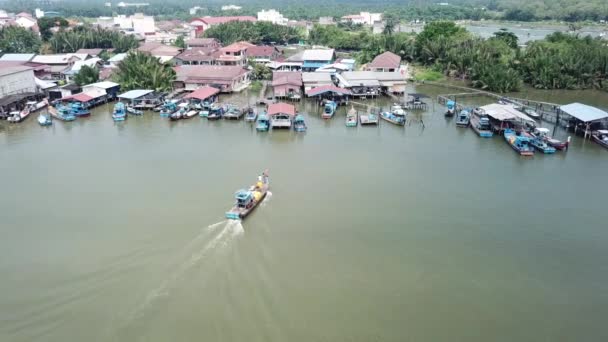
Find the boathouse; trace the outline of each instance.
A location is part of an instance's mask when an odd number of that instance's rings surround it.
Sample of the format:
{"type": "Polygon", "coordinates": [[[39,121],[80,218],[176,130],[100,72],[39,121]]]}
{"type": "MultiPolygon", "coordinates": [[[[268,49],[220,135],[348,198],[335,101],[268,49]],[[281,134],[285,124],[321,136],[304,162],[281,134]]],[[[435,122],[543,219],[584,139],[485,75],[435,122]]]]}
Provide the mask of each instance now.
{"type": "Polygon", "coordinates": [[[131,90],[117,96],[119,99],[135,107],[145,109],[149,108],[153,108],[159,105],[163,102],[164,98],[164,94],[160,93],[157,93],[152,90],[140,89],[135,90],[131,90]]]}
{"type": "Polygon", "coordinates": [[[320,104],[326,99],[331,100],[338,103],[344,103],[348,101],[349,96],[353,95],[351,91],[347,89],[337,87],[333,85],[327,85],[310,89],[306,93],[307,97],[316,97],[320,104]]]}
{"type": "Polygon", "coordinates": [[[112,100],[116,98],[118,94],[120,89],[120,84],[108,81],[103,81],[83,86],[82,89],[83,93],[101,93],[105,94],[106,100],[112,100]]]}
{"type": "Polygon", "coordinates": [[[216,88],[208,86],[204,86],[199,88],[190,93],[183,98],[189,100],[193,104],[199,104],[205,101],[214,102],[216,101],[220,90],[216,88]]]}
{"type": "Polygon", "coordinates": [[[338,84],[341,88],[349,89],[355,97],[367,97],[369,96],[374,97],[380,95],[381,91],[381,86],[375,72],[365,71],[353,71],[351,72],[345,72],[336,76],[338,84]]]}
{"type": "Polygon", "coordinates": [[[249,79],[250,71],[240,66],[197,65],[199,66],[181,66],[175,68],[177,76],[174,84],[174,88],[182,88],[186,90],[194,90],[203,86],[211,86],[219,89],[224,93],[244,90],[249,84],[249,79]]]}
{"type": "Polygon", "coordinates": [[[302,74],[299,72],[274,72],[273,75],[272,85],[275,98],[291,98],[293,99],[301,97],[302,79],[302,74]]]}
{"type": "Polygon", "coordinates": [[[568,126],[573,128],[575,133],[582,132],[585,138],[591,135],[592,130],[602,129],[608,122],[608,112],[598,108],[579,103],[573,103],[559,107],[558,113],[558,117],[563,115],[568,116],[564,119],[568,121],[568,126]]]}
{"type": "Polygon", "coordinates": [[[295,106],[285,103],[280,102],[278,103],[268,105],[268,115],[270,118],[270,123],[272,128],[285,128],[289,129],[291,127],[293,118],[294,118],[296,113],[295,106]]]}
{"type": "Polygon", "coordinates": [[[505,104],[493,103],[478,108],[490,117],[495,132],[496,131],[501,132],[505,129],[523,125],[527,123],[532,123],[536,122],[531,118],[517,109],[511,104],[505,104]]]}

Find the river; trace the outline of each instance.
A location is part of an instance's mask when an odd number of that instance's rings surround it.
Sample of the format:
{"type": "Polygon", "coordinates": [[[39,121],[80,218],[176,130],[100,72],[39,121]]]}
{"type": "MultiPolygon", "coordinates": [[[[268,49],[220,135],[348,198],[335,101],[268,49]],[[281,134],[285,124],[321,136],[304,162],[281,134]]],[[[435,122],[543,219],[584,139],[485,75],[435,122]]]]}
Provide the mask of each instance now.
{"type": "MultiPolygon", "coordinates": [[[[20,124],[0,123],[0,170],[3,177],[0,201],[0,341],[520,341],[604,341],[608,339],[608,249],[608,211],[606,207],[608,151],[576,136],[569,152],[521,159],[499,138],[481,140],[469,129],[458,129],[443,114],[443,108],[431,99],[428,111],[412,116],[412,124],[402,128],[383,123],[378,127],[345,128],[343,107],[331,122],[320,119],[313,104],[303,104],[309,129],[304,135],[285,130],[259,134],[244,122],[211,122],[198,118],[171,123],[154,112],[116,124],[110,118],[111,105],[96,108],[92,117],[42,128],[33,117],[20,124]],[[270,169],[272,194],[244,223],[224,221],[223,214],[232,204],[234,191],[252,183],[263,169],[270,169]]],[[[435,96],[446,89],[420,85],[415,91],[435,96]]]]}

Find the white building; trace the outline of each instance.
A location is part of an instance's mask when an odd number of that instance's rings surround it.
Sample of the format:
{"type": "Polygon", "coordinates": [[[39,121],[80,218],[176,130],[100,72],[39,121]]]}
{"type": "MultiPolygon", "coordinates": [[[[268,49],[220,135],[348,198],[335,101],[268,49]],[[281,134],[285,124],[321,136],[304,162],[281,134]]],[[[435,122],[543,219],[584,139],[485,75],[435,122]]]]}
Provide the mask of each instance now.
{"type": "Polygon", "coordinates": [[[265,21],[270,22],[274,24],[281,25],[286,25],[289,20],[282,15],[282,14],[277,11],[273,9],[269,9],[271,10],[263,10],[257,13],[257,20],[260,21],[265,21]]]}
{"type": "Polygon", "coordinates": [[[44,17],[44,11],[43,11],[38,8],[36,8],[35,11],[35,16],[36,18],[40,18],[44,17]]]}
{"type": "Polygon", "coordinates": [[[359,24],[371,26],[375,24],[374,23],[382,21],[382,13],[361,12],[356,15],[349,15],[341,17],[341,22],[350,22],[354,24],[359,24]]]}
{"type": "Polygon", "coordinates": [[[237,10],[241,10],[242,8],[241,6],[231,5],[225,5],[221,7],[221,10],[224,11],[237,10]]]}
{"type": "MultiPolygon", "coordinates": [[[[136,13],[132,16],[120,15],[112,18],[113,22],[113,26],[117,26],[121,28],[119,29],[132,31],[143,36],[155,34],[156,30],[155,22],[153,16],[146,16],[141,13],[136,13]]],[[[101,17],[97,19],[97,24],[103,27],[107,27],[108,23],[108,17],[101,17]]]]}
{"type": "Polygon", "coordinates": [[[140,7],[149,6],[149,3],[131,3],[119,2],[117,5],[117,7],[140,7]]]}
{"type": "Polygon", "coordinates": [[[10,67],[6,67],[0,68],[0,98],[10,95],[31,92],[36,92],[36,85],[33,68],[26,66],[12,66],[10,67]]]}
{"type": "Polygon", "coordinates": [[[196,15],[196,14],[201,8],[200,6],[196,6],[189,9],[189,14],[192,15],[196,15]]]}

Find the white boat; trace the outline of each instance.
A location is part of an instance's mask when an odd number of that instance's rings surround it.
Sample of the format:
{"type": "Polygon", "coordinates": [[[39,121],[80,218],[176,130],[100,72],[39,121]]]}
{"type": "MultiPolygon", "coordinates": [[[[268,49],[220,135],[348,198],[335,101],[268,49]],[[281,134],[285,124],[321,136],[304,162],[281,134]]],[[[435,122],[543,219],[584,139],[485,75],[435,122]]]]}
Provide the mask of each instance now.
{"type": "Polygon", "coordinates": [[[30,112],[34,112],[39,110],[49,105],[46,99],[45,100],[36,102],[37,101],[28,101],[26,104],[26,105],[30,110],[30,112]]]}
{"type": "Polygon", "coordinates": [[[19,112],[15,111],[10,113],[8,118],[6,120],[12,123],[16,123],[20,122],[24,120],[28,117],[30,113],[30,110],[27,106],[26,108],[19,112]]]}

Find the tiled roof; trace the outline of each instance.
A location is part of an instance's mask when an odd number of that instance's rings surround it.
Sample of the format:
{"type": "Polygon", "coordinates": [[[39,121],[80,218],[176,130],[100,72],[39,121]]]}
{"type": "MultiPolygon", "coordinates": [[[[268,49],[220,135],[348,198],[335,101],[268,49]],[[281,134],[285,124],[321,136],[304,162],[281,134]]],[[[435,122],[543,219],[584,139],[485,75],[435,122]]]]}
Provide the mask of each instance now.
{"type": "Polygon", "coordinates": [[[155,56],[176,56],[181,53],[181,49],[173,46],[169,46],[161,43],[152,42],[148,42],[140,46],[137,50],[149,53],[155,56]]]}
{"type": "Polygon", "coordinates": [[[202,46],[219,44],[218,40],[214,38],[192,38],[186,41],[187,45],[194,46],[202,46]]]}
{"type": "Polygon", "coordinates": [[[220,49],[220,51],[225,52],[237,52],[245,50],[247,50],[250,48],[255,46],[256,45],[246,42],[236,42],[220,49]]]}
{"type": "Polygon", "coordinates": [[[248,48],[247,51],[248,56],[257,57],[264,57],[271,56],[276,53],[278,53],[277,47],[265,45],[261,46],[255,46],[255,45],[248,48]]]}
{"type": "Polygon", "coordinates": [[[189,95],[185,96],[185,99],[189,99],[192,98],[202,100],[204,100],[219,93],[220,90],[216,88],[208,86],[204,86],[195,90],[191,93],[189,95]]]}
{"type": "Polygon", "coordinates": [[[295,110],[295,106],[294,106],[290,104],[279,102],[280,103],[270,104],[268,107],[268,115],[281,114],[288,114],[292,116],[294,116],[296,112],[295,110]]]}
{"type": "Polygon", "coordinates": [[[190,79],[204,79],[227,80],[232,80],[247,73],[247,70],[240,66],[227,66],[205,65],[196,65],[192,66],[180,66],[175,68],[178,80],[184,81],[190,79]]]}
{"type": "Polygon", "coordinates": [[[258,20],[254,17],[250,16],[225,16],[223,17],[207,17],[199,18],[192,20],[199,20],[204,22],[209,25],[214,25],[221,24],[233,21],[244,21],[255,22],[258,20]]]}
{"type": "Polygon", "coordinates": [[[316,87],[311,89],[306,92],[307,96],[314,96],[329,92],[334,93],[345,95],[349,95],[353,93],[349,90],[331,85],[325,85],[327,86],[322,86],[316,87]]]}
{"type": "Polygon", "coordinates": [[[19,65],[15,65],[17,66],[13,66],[0,68],[0,76],[3,76],[17,73],[29,70],[32,70],[32,68],[27,66],[19,65]]]}
{"type": "Polygon", "coordinates": [[[366,67],[371,68],[392,68],[396,69],[399,68],[401,61],[401,57],[389,51],[387,51],[375,57],[371,63],[366,67]]]}
{"type": "Polygon", "coordinates": [[[96,48],[92,48],[94,49],[80,49],[75,52],[78,54],[87,54],[93,56],[97,56],[105,49],[96,48]]]}
{"type": "Polygon", "coordinates": [[[286,84],[290,84],[298,86],[302,86],[302,76],[301,72],[274,72],[273,75],[272,86],[277,86],[286,84]]]}
{"type": "Polygon", "coordinates": [[[204,47],[195,47],[195,48],[184,50],[183,52],[176,56],[176,58],[185,61],[210,61],[214,59],[213,52],[217,51],[216,49],[204,47]]]}

